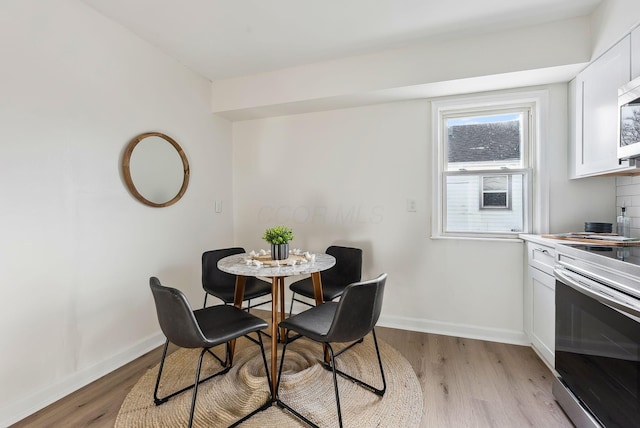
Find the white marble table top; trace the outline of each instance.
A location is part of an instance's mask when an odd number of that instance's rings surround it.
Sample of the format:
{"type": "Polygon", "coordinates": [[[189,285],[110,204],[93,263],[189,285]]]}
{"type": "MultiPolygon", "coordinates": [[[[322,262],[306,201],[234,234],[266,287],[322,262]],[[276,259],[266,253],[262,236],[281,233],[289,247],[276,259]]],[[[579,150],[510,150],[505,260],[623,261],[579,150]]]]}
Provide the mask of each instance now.
{"type": "Polygon", "coordinates": [[[322,271],[330,268],[335,265],[335,257],[324,253],[319,253],[315,254],[315,261],[293,265],[270,266],[264,265],[261,266],[247,265],[246,260],[250,258],[249,254],[244,253],[229,256],[219,260],[217,266],[221,271],[236,275],[247,276],[280,277],[309,274],[322,271]]]}

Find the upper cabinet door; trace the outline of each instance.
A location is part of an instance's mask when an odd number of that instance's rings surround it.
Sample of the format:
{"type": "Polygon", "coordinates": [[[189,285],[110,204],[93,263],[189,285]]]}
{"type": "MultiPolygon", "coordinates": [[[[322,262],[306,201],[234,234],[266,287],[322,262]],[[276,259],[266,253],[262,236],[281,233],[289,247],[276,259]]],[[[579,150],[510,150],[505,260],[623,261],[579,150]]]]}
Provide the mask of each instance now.
{"type": "Polygon", "coordinates": [[[631,32],[631,71],[632,75],[631,78],[634,79],[640,76],[640,26],[631,32]]]}
{"type": "Polygon", "coordinates": [[[627,36],[586,68],[576,79],[575,96],[574,100],[575,104],[575,177],[583,177],[617,172],[628,167],[628,162],[619,163],[617,156],[617,126],[618,120],[617,91],[620,86],[630,81],[630,36],[627,36]]]}

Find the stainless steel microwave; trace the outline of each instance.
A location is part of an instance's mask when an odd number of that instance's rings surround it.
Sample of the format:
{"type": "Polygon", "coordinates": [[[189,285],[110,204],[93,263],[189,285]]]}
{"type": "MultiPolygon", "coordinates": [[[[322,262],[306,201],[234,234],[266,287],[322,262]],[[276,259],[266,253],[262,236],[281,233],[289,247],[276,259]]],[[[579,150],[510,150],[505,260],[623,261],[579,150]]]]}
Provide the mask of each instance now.
{"type": "Polygon", "coordinates": [[[618,93],[618,105],[619,109],[618,126],[618,147],[617,151],[619,159],[631,159],[640,157],[640,78],[637,78],[619,88],[618,93]]]}

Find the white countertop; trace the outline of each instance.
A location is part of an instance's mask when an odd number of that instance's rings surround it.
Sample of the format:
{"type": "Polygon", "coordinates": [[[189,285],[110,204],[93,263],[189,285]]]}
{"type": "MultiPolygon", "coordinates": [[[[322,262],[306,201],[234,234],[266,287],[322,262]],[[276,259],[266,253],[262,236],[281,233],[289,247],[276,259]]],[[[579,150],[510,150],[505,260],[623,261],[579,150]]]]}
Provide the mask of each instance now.
{"type": "Polygon", "coordinates": [[[519,234],[519,238],[525,241],[533,242],[539,244],[554,247],[559,244],[563,245],[569,243],[568,241],[559,240],[557,239],[545,238],[540,235],[530,234],[519,234]]]}

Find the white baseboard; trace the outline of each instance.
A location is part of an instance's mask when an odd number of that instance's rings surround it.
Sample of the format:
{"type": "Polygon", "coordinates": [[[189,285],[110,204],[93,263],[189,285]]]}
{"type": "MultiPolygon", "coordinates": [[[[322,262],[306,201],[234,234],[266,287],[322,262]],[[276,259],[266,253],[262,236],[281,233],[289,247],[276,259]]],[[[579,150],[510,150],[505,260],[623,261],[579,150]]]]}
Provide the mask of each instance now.
{"type": "Polygon", "coordinates": [[[532,342],[531,347],[536,354],[540,359],[550,370],[555,375],[557,375],[554,365],[555,365],[555,354],[551,351],[547,349],[540,351],[532,342]]]}
{"type": "MultiPolygon", "coordinates": [[[[454,323],[449,323],[420,318],[414,318],[394,316],[386,316],[382,315],[378,323],[379,326],[413,331],[482,340],[527,346],[531,346],[531,342],[524,331],[501,329],[454,323]]],[[[308,306],[295,302],[293,309],[294,314],[301,312],[309,308],[308,306]]],[[[287,300],[287,312],[288,312],[290,300],[287,300]]]]}
{"type": "Polygon", "coordinates": [[[531,344],[524,332],[524,331],[501,329],[453,323],[449,323],[425,319],[393,316],[381,316],[378,325],[392,328],[451,336],[482,340],[519,345],[530,346],[531,344]]]}
{"type": "Polygon", "coordinates": [[[159,332],[143,340],[131,347],[95,365],[74,373],[67,377],[37,392],[26,397],[22,397],[8,403],[4,403],[0,408],[0,426],[8,426],[19,421],[79,389],[141,356],[164,343],[165,337],[159,332]]]}

